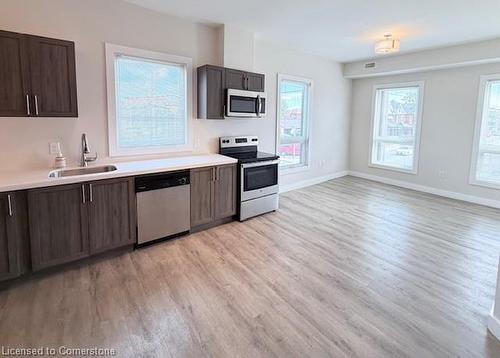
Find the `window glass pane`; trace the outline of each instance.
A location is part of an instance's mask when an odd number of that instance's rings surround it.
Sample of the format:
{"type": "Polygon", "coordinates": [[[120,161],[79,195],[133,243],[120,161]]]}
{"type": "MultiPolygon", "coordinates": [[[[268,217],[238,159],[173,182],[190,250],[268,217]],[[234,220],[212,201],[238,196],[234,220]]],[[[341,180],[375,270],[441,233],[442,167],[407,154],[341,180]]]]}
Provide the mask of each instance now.
{"type": "Polygon", "coordinates": [[[115,65],[116,73],[116,80],[117,142],[118,148],[127,150],[134,149],[151,149],[186,144],[186,75],[184,66],[128,57],[117,57],[115,65]]]}
{"type": "Polygon", "coordinates": [[[496,80],[487,82],[485,90],[485,100],[483,108],[481,130],[479,142],[479,152],[476,179],[493,182],[500,183],[500,80],[496,80]]]}
{"type": "Polygon", "coordinates": [[[482,153],[479,155],[478,168],[478,175],[477,179],[485,181],[500,183],[500,153],[482,153]]]}
{"type": "Polygon", "coordinates": [[[307,165],[308,135],[308,113],[309,91],[309,83],[287,80],[280,81],[280,124],[279,122],[280,134],[279,151],[281,167],[295,167],[307,165]]]}
{"type": "Polygon", "coordinates": [[[407,170],[413,170],[414,166],[415,144],[417,139],[419,94],[419,86],[411,86],[413,87],[378,89],[376,92],[376,96],[372,156],[372,163],[407,170]]]}
{"type": "Polygon", "coordinates": [[[302,153],[301,148],[301,143],[292,143],[290,144],[283,144],[279,146],[280,164],[282,166],[297,166],[301,164],[302,153]]]}
{"type": "Polygon", "coordinates": [[[382,163],[389,166],[411,170],[413,167],[413,147],[411,146],[399,144],[382,142],[378,142],[376,148],[376,154],[379,163],[382,163]]]}

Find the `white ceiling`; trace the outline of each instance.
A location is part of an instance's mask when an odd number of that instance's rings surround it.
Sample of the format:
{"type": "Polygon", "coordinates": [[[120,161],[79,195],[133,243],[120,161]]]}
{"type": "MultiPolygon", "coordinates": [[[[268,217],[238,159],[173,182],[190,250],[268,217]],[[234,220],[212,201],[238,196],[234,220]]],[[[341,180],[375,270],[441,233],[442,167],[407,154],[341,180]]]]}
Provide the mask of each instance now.
{"type": "Polygon", "coordinates": [[[344,62],[374,57],[373,46],[375,41],[382,38],[384,33],[390,32],[401,38],[401,52],[411,52],[429,48],[500,37],[500,0],[326,0],[125,0],[144,7],[197,21],[216,24],[230,24],[255,32],[256,36],[271,42],[344,62]]]}

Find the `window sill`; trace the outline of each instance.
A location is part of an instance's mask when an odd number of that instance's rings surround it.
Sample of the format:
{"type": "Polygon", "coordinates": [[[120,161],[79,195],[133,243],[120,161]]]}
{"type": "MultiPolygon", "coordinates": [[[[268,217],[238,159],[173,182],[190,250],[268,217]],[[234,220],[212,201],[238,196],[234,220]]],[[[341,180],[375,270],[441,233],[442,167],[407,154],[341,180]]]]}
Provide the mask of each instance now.
{"type": "Polygon", "coordinates": [[[116,158],[144,157],[144,156],[149,157],[156,157],[164,155],[172,155],[172,156],[185,154],[192,153],[194,149],[192,145],[182,145],[178,146],[173,146],[169,148],[158,148],[158,150],[153,150],[131,151],[130,152],[124,151],[116,151],[109,147],[109,157],[116,158]]]}
{"type": "Polygon", "coordinates": [[[469,184],[477,186],[485,187],[487,188],[500,190],[500,183],[497,183],[488,181],[473,179],[471,179],[469,183],[469,184]]]}
{"type": "Polygon", "coordinates": [[[385,170],[398,172],[406,174],[410,174],[415,175],[417,174],[417,170],[416,169],[410,170],[412,169],[406,169],[395,167],[385,165],[369,163],[368,166],[372,168],[382,169],[385,170]]]}
{"type": "Polygon", "coordinates": [[[294,174],[302,172],[305,172],[309,170],[309,165],[303,165],[303,166],[284,168],[280,168],[280,172],[279,170],[280,175],[287,175],[294,174]]]}

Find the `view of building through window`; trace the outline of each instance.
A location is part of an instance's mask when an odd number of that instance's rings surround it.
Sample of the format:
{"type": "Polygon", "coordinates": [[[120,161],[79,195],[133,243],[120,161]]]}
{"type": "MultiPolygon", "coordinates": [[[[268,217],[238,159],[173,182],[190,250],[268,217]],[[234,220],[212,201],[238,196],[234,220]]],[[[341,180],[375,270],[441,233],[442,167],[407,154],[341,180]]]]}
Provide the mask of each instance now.
{"type": "Polygon", "coordinates": [[[476,180],[485,181],[500,184],[500,80],[493,80],[486,83],[482,116],[476,172],[476,180]]]}
{"type": "Polygon", "coordinates": [[[280,94],[279,113],[279,144],[278,153],[280,156],[280,163],[281,167],[286,168],[298,167],[307,165],[307,154],[309,142],[308,132],[310,83],[283,78],[280,82],[279,87],[280,94]]]}
{"type": "Polygon", "coordinates": [[[371,163],[373,164],[396,168],[409,171],[414,170],[415,154],[418,126],[419,86],[410,86],[412,87],[392,88],[381,88],[376,90],[374,119],[372,152],[371,163]]]}
{"type": "Polygon", "coordinates": [[[186,79],[185,68],[181,65],[146,60],[138,58],[119,56],[116,60],[115,68],[116,72],[116,109],[117,143],[119,149],[148,148],[161,148],[174,145],[182,145],[186,143],[186,124],[187,120],[186,109],[186,79]]]}

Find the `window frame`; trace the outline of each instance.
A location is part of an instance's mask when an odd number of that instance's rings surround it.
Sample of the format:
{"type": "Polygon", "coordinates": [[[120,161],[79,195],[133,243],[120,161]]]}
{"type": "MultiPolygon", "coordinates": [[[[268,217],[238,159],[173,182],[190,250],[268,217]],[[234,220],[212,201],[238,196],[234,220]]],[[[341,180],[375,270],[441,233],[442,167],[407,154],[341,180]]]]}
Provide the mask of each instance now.
{"type": "Polygon", "coordinates": [[[481,132],[485,105],[486,88],[489,81],[500,80],[500,72],[495,74],[483,75],[480,76],[478,96],[474,129],[474,134],[470,168],[469,183],[473,185],[496,189],[500,189],[500,183],[483,180],[477,178],[477,173],[480,151],[479,144],[480,146],[481,132]]]}
{"type": "Polygon", "coordinates": [[[108,111],[108,148],[110,157],[116,157],[145,155],[166,154],[176,152],[188,152],[193,151],[192,114],[192,58],[124,46],[107,43],[105,44],[106,64],[107,107],[108,111]],[[184,66],[185,70],[186,92],[186,139],[184,144],[159,147],[139,148],[123,150],[118,147],[117,125],[116,80],[115,72],[116,63],[115,61],[118,56],[125,56],[154,62],[167,63],[184,66]]]}
{"type": "Polygon", "coordinates": [[[305,163],[300,165],[279,166],[280,174],[292,174],[298,172],[310,170],[310,165],[311,151],[310,147],[311,141],[311,133],[313,93],[314,84],[312,79],[280,73],[277,74],[277,83],[276,118],[276,144],[275,151],[279,156],[280,138],[280,118],[281,114],[280,110],[281,100],[281,81],[286,80],[293,82],[298,82],[308,84],[307,118],[307,121],[305,129],[307,134],[306,137],[307,148],[305,156],[305,163]]]}
{"type": "Polygon", "coordinates": [[[423,115],[424,89],[425,82],[421,80],[419,81],[414,81],[398,83],[378,84],[373,86],[372,97],[372,105],[370,125],[370,129],[368,167],[382,169],[403,173],[417,175],[419,166],[419,158],[423,115]],[[418,87],[419,91],[417,110],[417,119],[414,145],[413,168],[411,169],[407,169],[376,163],[373,162],[374,135],[375,123],[375,118],[377,107],[377,91],[383,89],[394,89],[405,88],[408,87],[418,87]]]}

